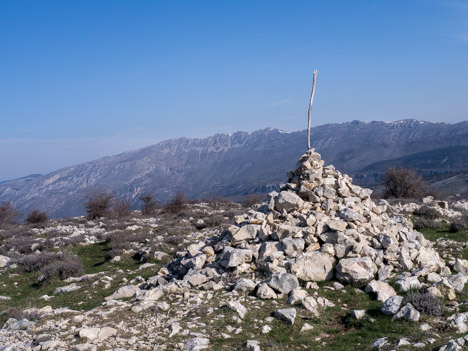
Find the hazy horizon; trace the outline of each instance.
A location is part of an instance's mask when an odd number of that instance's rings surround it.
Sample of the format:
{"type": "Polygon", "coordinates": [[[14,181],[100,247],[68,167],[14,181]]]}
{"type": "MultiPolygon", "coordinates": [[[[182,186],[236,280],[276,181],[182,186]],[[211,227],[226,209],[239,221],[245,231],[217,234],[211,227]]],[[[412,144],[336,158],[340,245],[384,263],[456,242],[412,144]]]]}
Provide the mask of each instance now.
{"type": "MultiPolygon", "coordinates": [[[[290,133],[304,131],[308,128],[304,128],[295,130],[285,130],[280,128],[270,127],[265,127],[258,129],[249,131],[247,130],[239,130],[231,132],[222,132],[222,131],[201,137],[192,137],[180,136],[171,138],[163,139],[153,143],[148,144],[140,145],[136,147],[123,150],[119,152],[114,153],[104,154],[98,157],[87,159],[80,161],[68,164],[64,164],[60,166],[42,173],[40,172],[34,172],[20,175],[14,178],[4,179],[0,178],[0,182],[4,182],[30,176],[37,175],[42,175],[50,173],[60,169],[70,167],[79,164],[94,161],[101,158],[109,156],[114,156],[122,153],[134,151],[143,148],[151,146],[167,140],[180,138],[201,139],[213,136],[219,134],[231,134],[239,132],[243,132],[250,133],[270,128],[279,130],[290,133]]],[[[388,123],[398,122],[402,120],[388,121],[382,121],[372,120],[368,121],[358,120],[351,120],[353,121],[334,122],[340,124],[346,123],[350,123],[354,121],[357,121],[365,123],[379,122],[388,123]]],[[[467,121],[465,120],[454,122],[433,122],[418,120],[419,122],[430,123],[442,123],[455,124],[467,121]]],[[[78,140],[73,141],[76,142],[83,142],[78,140]]],[[[304,139],[304,146],[306,142],[306,139],[304,139]]],[[[101,142],[105,142],[105,140],[101,140],[101,142]]],[[[320,125],[321,126],[327,124],[327,123],[320,125]]],[[[311,128],[318,127],[318,126],[314,126],[311,128]]]]}
{"type": "Polygon", "coordinates": [[[317,86],[312,115],[313,126],[359,120],[390,121],[408,119],[456,123],[467,119],[468,104],[466,83],[468,76],[468,1],[423,0],[382,2],[357,1],[349,2],[281,1],[193,2],[142,1],[138,3],[119,1],[44,2],[26,1],[0,2],[0,113],[0,180],[14,179],[33,173],[46,173],[60,168],[146,146],[174,137],[205,137],[219,132],[252,131],[269,126],[289,131],[306,129],[307,111],[313,70],[318,69],[317,86]]]}

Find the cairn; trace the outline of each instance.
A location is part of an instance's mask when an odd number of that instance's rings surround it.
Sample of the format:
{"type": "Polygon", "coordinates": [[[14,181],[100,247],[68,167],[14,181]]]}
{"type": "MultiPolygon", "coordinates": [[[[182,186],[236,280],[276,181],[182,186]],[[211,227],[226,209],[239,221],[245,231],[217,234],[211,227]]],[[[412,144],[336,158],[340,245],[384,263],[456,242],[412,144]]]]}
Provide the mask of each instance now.
{"type": "MultiPolygon", "coordinates": [[[[276,298],[282,294],[289,294],[292,301],[301,300],[303,304],[317,305],[300,292],[299,279],[311,283],[319,281],[337,279],[340,284],[351,284],[361,287],[388,305],[385,309],[396,315],[402,301],[389,283],[390,279],[396,278],[395,288],[404,291],[425,286],[432,295],[452,299],[460,292],[468,278],[464,274],[453,275],[427,239],[413,228],[410,220],[393,212],[388,203],[382,199],[376,204],[371,198],[372,191],[352,184],[352,178],[341,173],[332,166],[326,166],[318,153],[311,149],[301,156],[294,172],[288,172],[288,182],[282,186],[281,191],[270,193],[266,204],[235,219],[235,224],[209,240],[192,244],[146,283],[146,288],[157,288],[169,292],[175,288],[197,288],[209,290],[233,289],[251,293],[262,299],[276,298]]],[[[318,311],[313,305],[308,310],[318,311]]]]}

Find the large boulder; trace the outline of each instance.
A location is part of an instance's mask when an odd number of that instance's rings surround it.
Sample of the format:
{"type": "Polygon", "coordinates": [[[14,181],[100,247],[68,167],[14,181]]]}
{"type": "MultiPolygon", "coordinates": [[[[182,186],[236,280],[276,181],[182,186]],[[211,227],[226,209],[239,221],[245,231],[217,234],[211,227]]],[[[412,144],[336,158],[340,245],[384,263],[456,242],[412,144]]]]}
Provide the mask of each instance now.
{"type": "Polygon", "coordinates": [[[397,313],[403,301],[403,297],[398,295],[394,295],[396,296],[391,297],[384,302],[381,308],[381,311],[386,315],[391,315],[397,313]]]}
{"type": "Polygon", "coordinates": [[[113,300],[128,298],[132,297],[140,290],[138,286],[131,285],[127,285],[120,288],[111,295],[105,298],[106,301],[113,300]]]}
{"type": "Polygon", "coordinates": [[[291,325],[293,325],[296,317],[296,309],[294,308],[287,308],[285,309],[279,309],[275,310],[273,316],[276,318],[284,321],[291,325]]]}
{"type": "Polygon", "coordinates": [[[311,252],[297,257],[291,265],[290,269],[293,274],[298,278],[307,281],[320,281],[329,280],[333,278],[333,265],[335,261],[333,257],[326,253],[318,252],[311,252]]]}
{"type": "Polygon", "coordinates": [[[302,208],[304,205],[304,201],[295,193],[291,191],[281,191],[277,198],[276,196],[275,203],[275,209],[281,213],[284,209],[287,213],[288,212],[302,208]]]}
{"type": "Polygon", "coordinates": [[[358,258],[353,258],[341,259],[338,264],[336,268],[336,276],[340,281],[352,284],[357,284],[364,283],[368,282],[374,278],[374,263],[370,257],[362,257],[358,258]]]}
{"type": "Polygon", "coordinates": [[[246,249],[238,249],[231,247],[225,247],[222,254],[221,264],[225,267],[228,268],[236,267],[244,263],[252,261],[253,254],[252,250],[246,249]]]}
{"type": "Polygon", "coordinates": [[[252,224],[247,224],[242,227],[233,235],[233,239],[232,239],[234,243],[237,243],[245,241],[252,240],[256,238],[261,228],[261,226],[260,225],[252,224]]]}
{"type": "Polygon", "coordinates": [[[396,292],[392,286],[385,282],[381,281],[373,280],[366,286],[365,291],[367,293],[372,293],[376,295],[376,299],[379,301],[384,302],[390,298],[396,295],[396,292]]]}
{"type": "Polygon", "coordinates": [[[283,293],[288,294],[293,290],[299,287],[299,283],[295,275],[287,273],[274,273],[268,283],[268,285],[272,288],[283,293]]]}

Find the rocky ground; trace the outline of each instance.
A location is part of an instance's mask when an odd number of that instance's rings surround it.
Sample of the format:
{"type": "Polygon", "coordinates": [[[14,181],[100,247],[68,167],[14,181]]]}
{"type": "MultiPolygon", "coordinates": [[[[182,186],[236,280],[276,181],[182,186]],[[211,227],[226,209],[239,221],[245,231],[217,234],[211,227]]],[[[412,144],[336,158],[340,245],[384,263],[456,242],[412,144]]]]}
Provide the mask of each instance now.
{"type": "Polygon", "coordinates": [[[353,185],[350,178],[331,167],[324,167],[319,155],[311,150],[303,156],[280,193],[271,193],[267,202],[249,209],[221,200],[188,205],[173,214],[161,210],[153,216],[144,216],[136,212],[125,220],[73,218],[53,221],[41,226],[18,226],[1,230],[0,321],[0,350],[352,350],[381,349],[462,350],[468,340],[468,293],[465,284],[468,280],[468,232],[464,222],[468,208],[468,200],[449,203],[427,198],[420,203],[372,201],[370,191],[353,185]]]}

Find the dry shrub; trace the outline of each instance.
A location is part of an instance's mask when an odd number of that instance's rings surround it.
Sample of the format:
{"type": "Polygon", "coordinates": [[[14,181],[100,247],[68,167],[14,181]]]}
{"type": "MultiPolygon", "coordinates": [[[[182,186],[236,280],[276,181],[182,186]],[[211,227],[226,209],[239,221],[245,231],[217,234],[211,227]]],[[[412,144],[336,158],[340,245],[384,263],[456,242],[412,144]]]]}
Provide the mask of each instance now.
{"type": "Polygon", "coordinates": [[[440,229],[442,226],[441,222],[435,221],[435,220],[422,217],[419,217],[415,220],[414,225],[414,229],[418,230],[425,229],[440,229]]]}
{"type": "Polygon", "coordinates": [[[202,202],[204,202],[214,206],[217,207],[221,205],[230,205],[234,202],[231,199],[227,198],[217,195],[213,195],[202,199],[202,202]]]}
{"type": "Polygon", "coordinates": [[[30,321],[36,321],[40,319],[40,314],[35,309],[31,309],[30,311],[23,310],[17,307],[10,307],[1,313],[4,314],[10,318],[15,318],[13,319],[19,320],[26,319],[30,321]]]}
{"type": "Polygon", "coordinates": [[[450,226],[450,232],[455,233],[461,231],[468,230],[468,212],[464,212],[461,217],[458,218],[453,221],[450,226]]]}
{"type": "Polygon", "coordinates": [[[435,316],[442,316],[444,309],[444,305],[438,297],[432,295],[427,292],[419,292],[408,295],[407,301],[413,305],[415,309],[422,313],[435,316]]]}
{"type": "Polygon", "coordinates": [[[116,219],[123,219],[128,218],[131,214],[131,205],[129,201],[127,200],[114,200],[112,205],[111,216],[116,219]]]}
{"type": "Polygon", "coordinates": [[[21,232],[10,238],[5,242],[5,247],[9,250],[13,250],[18,252],[22,254],[27,254],[32,253],[32,245],[36,242],[35,240],[30,234],[25,232],[21,232]]]}
{"type": "Polygon", "coordinates": [[[17,211],[16,211],[12,203],[10,202],[1,202],[0,205],[0,228],[10,225],[17,224],[21,215],[22,214],[17,211]]]}
{"type": "Polygon", "coordinates": [[[440,217],[440,214],[438,210],[433,207],[431,207],[427,205],[422,205],[424,206],[421,206],[416,210],[412,213],[417,216],[428,219],[436,219],[440,217]]]}
{"type": "Polygon", "coordinates": [[[383,197],[388,198],[409,198],[414,199],[423,197],[430,192],[430,188],[428,184],[422,180],[422,178],[416,174],[414,170],[403,168],[398,168],[392,167],[387,170],[384,176],[384,185],[385,187],[383,197]]]}
{"type": "Polygon", "coordinates": [[[164,241],[165,243],[174,245],[178,245],[182,244],[184,240],[182,236],[172,235],[168,235],[165,239],[164,241]]]}
{"type": "Polygon", "coordinates": [[[80,259],[75,255],[71,253],[66,252],[64,253],[60,253],[56,255],[56,260],[53,261],[45,266],[41,269],[43,281],[49,281],[58,278],[62,280],[66,279],[70,277],[79,276],[83,274],[83,265],[80,259]]]}
{"type": "Polygon", "coordinates": [[[133,232],[117,231],[109,235],[107,239],[110,243],[111,248],[106,254],[106,259],[111,259],[122,254],[125,250],[130,249],[133,243],[143,243],[152,236],[150,233],[140,232],[133,232]]]}
{"type": "Polygon", "coordinates": [[[27,223],[25,224],[39,224],[44,223],[48,221],[48,217],[46,213],[47,212],[43,212],[37,209],[34,209],[26,218],[25,222],[27,223]]]}
{"type": "Polygon", "coordinates": [[[91,195],[88,196],[84,206],[85,206],[87,213],[88,219],[93,220],[108,216],[111,208],[114,197],[114,193],[109,193],[103,190],[104,191],[93,191],[91,195]]]}
{"type": "Polygon", "coordinates": [[[165,212],[171,213],[173,214],[177,214],[181,212],[185,209],[188,202],[188,201],[187,197],[183,194],[184,193],[178,192],[164,207],[165,212]]]}
{"type": "Polygon", "coordinates": [[[159,207],[158,204],[149,193],[144,196],[143,196],[138,199],[142,202],[141,213],[144,215],[153,215],[159,207]]]}
{"type": "Polygon", "coordinates": [[[44,267],[57,260],[57,254],[53,253],[42,253],[38,254],[34,254],[28,255],[23,257],[17,261],[18,266],[22,268],[25,272],[33,272],[40,271],[44,267]]]}
{"type": "Polygon", "coordinates": [[[245,196],[244,200],[243,198],[242,205],[245,207],[251,207],[261,202],[262,201],[264,196],[259,194],[251,194],[246,196],[245,196]]]}

